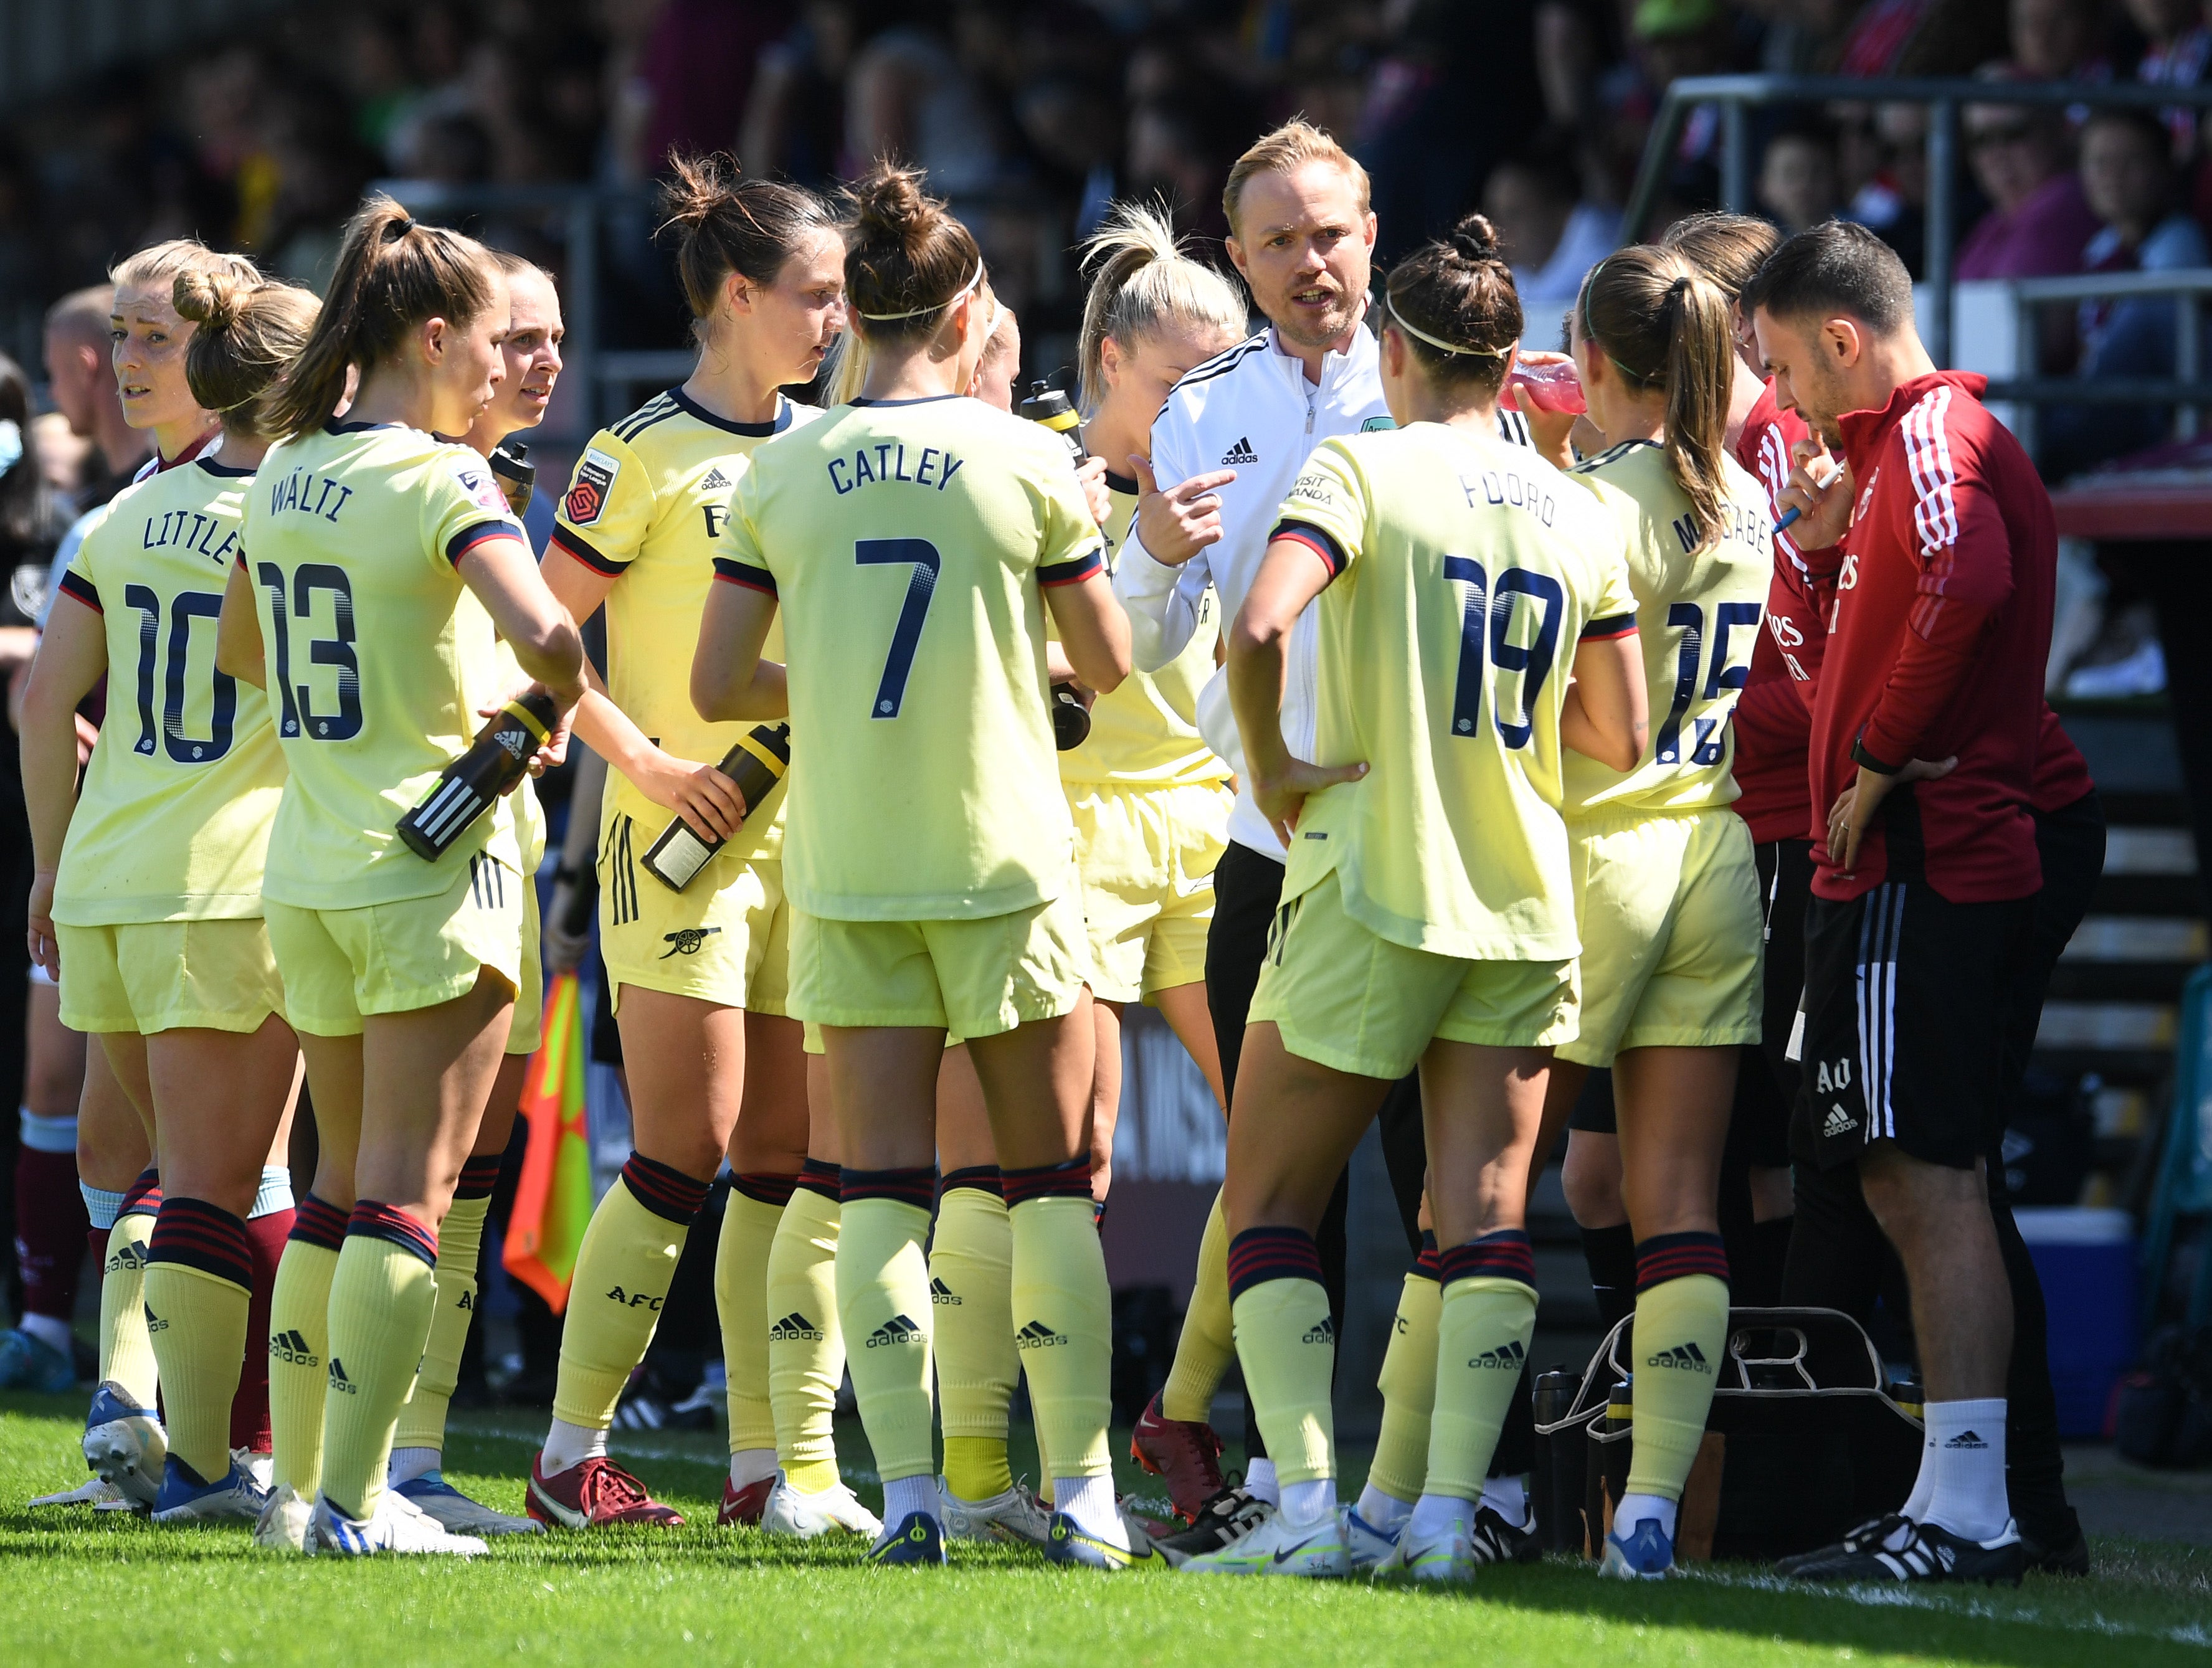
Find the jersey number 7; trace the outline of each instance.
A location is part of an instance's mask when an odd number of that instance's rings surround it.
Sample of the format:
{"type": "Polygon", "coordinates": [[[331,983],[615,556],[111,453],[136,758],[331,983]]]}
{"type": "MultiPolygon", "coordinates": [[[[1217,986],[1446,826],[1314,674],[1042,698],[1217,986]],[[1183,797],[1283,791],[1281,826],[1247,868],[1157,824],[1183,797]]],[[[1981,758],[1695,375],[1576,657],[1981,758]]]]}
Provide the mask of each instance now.
{"type": "Polygon", "coordinates": [[[894,628],[884,671],[871,713],[876,719],[898,718],[919,641],[933,596],[941,566],[939,553],[931,543],[918,538],[861,539],[854,544],[857,565],[908,566],[912,572],[894,628]]]}

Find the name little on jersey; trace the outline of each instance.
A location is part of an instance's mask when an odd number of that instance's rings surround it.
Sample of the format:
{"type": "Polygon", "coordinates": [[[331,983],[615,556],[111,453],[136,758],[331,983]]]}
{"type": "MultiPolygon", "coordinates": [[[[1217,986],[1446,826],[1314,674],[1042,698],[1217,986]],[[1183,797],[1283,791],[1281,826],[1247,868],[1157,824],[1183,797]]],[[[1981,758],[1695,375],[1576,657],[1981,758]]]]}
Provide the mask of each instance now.
{"type": "Polygon", "coordinates": [[[149,517],[144,525],[141,547],[149,550],[172,546],[191,549],[212,558],[217,565],[227,567],[234,552],[238,538],[237,526],[195,510],[175,510],[149,517]],[[211,542],[218,532],[222,535],[219,543],[211,542]]]}
{"type": "Polygon", "coordinates": [[[935,446],[921,447],[909,470],[908,450],[902,443],[885,441],[856,448],[849,458],[842,456],[830,459],[825,466],[835,491],[842,496],[867,484],[913,483],[942,491],[965,462],[935,446]]]}

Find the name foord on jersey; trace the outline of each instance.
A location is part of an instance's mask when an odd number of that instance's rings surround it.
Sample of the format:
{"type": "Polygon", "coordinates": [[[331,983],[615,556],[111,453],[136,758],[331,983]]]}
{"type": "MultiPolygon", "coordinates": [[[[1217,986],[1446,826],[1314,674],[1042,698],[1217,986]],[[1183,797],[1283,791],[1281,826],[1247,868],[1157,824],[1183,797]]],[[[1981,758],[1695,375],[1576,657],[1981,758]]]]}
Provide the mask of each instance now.
{"type": "Polygon", "coordinates": [[[219,567],[229,565],[238,538],[237,525],[194,510],[179,509],[146,518],[142,537],[142,549],[151,549],[170,547],[187,549],[210,557],[219,567]]]}
{"type": "Polygon", "coordinates": [[[341,509],[353,494],[353,488],[329,476],[319,475],[303,466],[293,470],[270,484],[269,508],[271,514],[290,511],[317,516],[335,524],[341,509]]]}
{"type": "Polygon", "coordinates": [[[1468,507],[1510,506],[1526,512],[1547,528],[1553,525],[1557,506],[1553,488],[1541,481],[1523,476],[1517,469],[1510,466],[1460,474],[1458,477],[1468,507]]]}
{"type": "Polygon", "coordinates": [[[909,484],[943,491],[966,461],[938,446],[925,446],[911,449],[900,441],[882,441],[858,446],[850,455],[830,458],[825,465],[833,488],[840,496],[867,485],[909,484]]]}

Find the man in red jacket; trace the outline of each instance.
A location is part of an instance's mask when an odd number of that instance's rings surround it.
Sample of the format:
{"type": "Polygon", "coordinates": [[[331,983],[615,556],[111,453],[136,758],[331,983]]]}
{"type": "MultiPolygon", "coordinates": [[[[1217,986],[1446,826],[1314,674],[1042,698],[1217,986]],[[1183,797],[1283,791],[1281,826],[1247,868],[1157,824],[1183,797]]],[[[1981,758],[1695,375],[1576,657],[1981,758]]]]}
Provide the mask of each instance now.
{"type": "Polygon", "coordinates": [[[1910,279],[1893,252],[1863,228],[1832,221],[1795,237],[1772,257],[1742,298],[1777,393],[1844,463],[1840,472],[1808,440],[1782,502],[1802,513],[1792,536],[1808,552],[1838,547],[1826,648],[1811,713],[1814,897],[1808,912],[1800,1120],[1809,1115],[1819,1166],[1856,1165],[1867,1201],[1906,1269],[1927,1397],[1928,1447],[1910,1508],[1786,1568],[1814,1578],[2019,1580],[2024,1556],[2006,1504],[2004,1430],[2012,1305],[1981,1168],[2001,1107],[2008,964],[2024,949],[2041,874],[2031,811],[2051,611],[2057,536],[2047,495],[2027,454],[1978,403],[1983,378],[1936,370],[1912,325],[1910,279]]]}

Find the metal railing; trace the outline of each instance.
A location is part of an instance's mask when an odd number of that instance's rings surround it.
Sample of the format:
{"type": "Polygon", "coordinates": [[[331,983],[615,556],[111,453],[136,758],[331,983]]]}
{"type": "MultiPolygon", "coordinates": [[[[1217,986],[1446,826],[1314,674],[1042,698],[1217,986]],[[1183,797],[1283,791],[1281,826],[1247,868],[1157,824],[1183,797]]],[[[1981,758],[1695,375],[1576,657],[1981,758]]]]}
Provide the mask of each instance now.
{"type": "MultiPolygon", "coordinates": [[[[1752,158],[1750,112],[1754,109],[1811,104],[1916,104],[1929,106],[1923,282],[1934,294],[1935,306],[1921,333],[1937,364],[1950,364],[1958,209],[1959,118],[1962,106],[2212,109],[2212,84],[2166,88],[2133,82],[1995,82],[1961,78],[1862,79],[1835,76],[1740,75],[1683,78],[1669,84],[1662,99],[1626,210],[1624,225],[1633,237],[1649,222],[1691,112],[1705,105],[1718,105],[1722,117],[1721,203],[1730,211],[1750,212],[1752,158]]],[[[2029,402],[2082,398],[2087,385],[2067,385],[2063,396],[2027,385],[2008,397],[2029,402]]]]}
{"type": "Polygon", "coordinates": [[[2174,378],[2075,379],[2028,376],[1992,379],[1986,394],[1990,399],[2018,402],[2021,408],[2010,426],[2030,453],[2035,451],[2037,406],[2056,403],[2177,405],[2179,433],[2186,438],[2197,433],[2200,404],[2212,404],[2212,384],[2201,383],[2203,324],[2201,308],[2190,299],[2212,296],[2212,268],[2143,272],[2119,272],[2008,281],[2006,287],[2014,305],[2015,363],[2026,368],[2035,366],[2039,348],[2039,310],[2044,306],[2093,300],[2125,300],[2169,296],[2176,298],[2175,371],[2174,378]]]}

